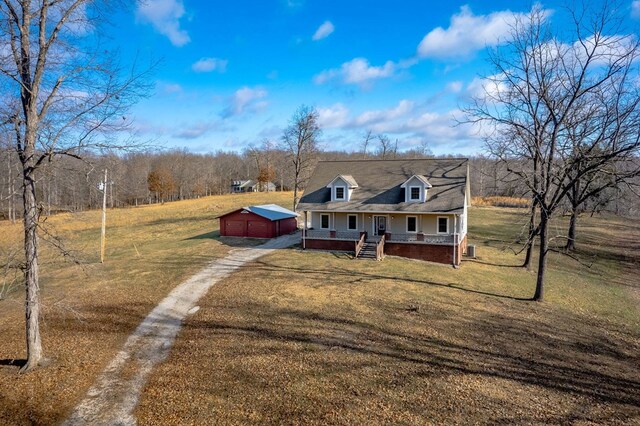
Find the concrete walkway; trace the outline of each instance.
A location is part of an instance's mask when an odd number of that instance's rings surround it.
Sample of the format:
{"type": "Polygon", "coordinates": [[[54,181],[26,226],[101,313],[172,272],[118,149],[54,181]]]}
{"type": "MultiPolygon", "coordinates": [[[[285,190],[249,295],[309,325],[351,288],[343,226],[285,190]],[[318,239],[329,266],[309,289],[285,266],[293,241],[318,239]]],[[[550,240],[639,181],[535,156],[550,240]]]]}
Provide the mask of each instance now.
{"type": "Polygon", "coordinates": [[[183,318],[199,310],[195,303],[208,292],[209,288],[245,264],[269,253],[276,249],[288,247],[300,241],[300,237],[298,233],[271,240],[260,246],[233,250],[224,258],[216,260],[195,275],[172,290],[170,294],[158,304],[129,337],[124,346],[99,377],[94,385],[89,389],[86,397],[74,410],[63,425],[132,425],[137,424],[133,412],[139,400],[140,394],[154,366],[165,359],[181,326],[183,318]]]}

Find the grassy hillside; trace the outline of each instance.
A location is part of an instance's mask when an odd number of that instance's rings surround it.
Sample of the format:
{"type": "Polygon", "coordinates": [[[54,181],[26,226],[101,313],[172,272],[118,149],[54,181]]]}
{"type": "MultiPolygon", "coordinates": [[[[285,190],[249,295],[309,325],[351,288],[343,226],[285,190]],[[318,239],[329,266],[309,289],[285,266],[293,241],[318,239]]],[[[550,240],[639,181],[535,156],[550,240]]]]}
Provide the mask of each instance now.
{"type": "MultiPolygon", "coordinates": [[[[189,318],[167,362],[153,375],[138,412],[142,423],[181,423],[185,418],[197,423],[254,421],[286,423],[295,417],[315,423],[462,421],[467,417],[486,422],[494,411],[503,422],[621,421],[629,421],[639,414],[640,323],[638,277],[640,270],[640,226],[612,216],[582,219],[578,254],[582,263],[556,254],[551,256],[546,303],[538,304],[524,300],[533,294],[535,275],[516,267],[523,260],[508,249],[525,220],[520,209],[473,208],[469,220],[471,242],[478,245],[478,260],[465,260],[458,271],[447,266],[389,257],[382,262],[360,262],[342,254],[282,250],[266,257],[214,287],[195,316],[189,318]]],[[[43,338],[49,367],[18,377],[16,359],[24,359],[22,290],[18,287],[0,307],[0,424],[54,423],[63,419],[146,314],[176,285],[211,260],[224,255],[239,241],[220,242],[216,215],[244,205],[274,202],[290,208],[292,193],[232,195],[108,212],[107,262],[99,264],[100,212],[56,215],[44,224],[55,235],[59,235],[72,256],[65,257],[43,242],[42,280],[44,305],[43,338]]],[[[19,247],[21,228],[0,222],[0,252],[5,253],[19,247]]]]}
{"type": "MultiPolygon", "coordinates": [[[[70,255],[65,257],[49,243],[42,241],[41,272],[43,311],[42,334],[45,356],[50,358],[51,366],[23,376],[16,376],[17,368],[14,364],[26,356],[24,347],[23,290],[19,287],[0,303],[0,424],[49,424],[61,420],[86,391],[94,379],[121,347],[127,337],[154,306],[175,286],[213,259],[224,256],[233,247],[220,242],[216,216],[236,208],[253,204],[276,203],[291,209],[292,193],[269,193],[216,196],[174,203],[108,211],[106,262],[99,264],[100,228],[100,211],[54,215],[43,223],[46,231],[59,237],[70,255]]],[[[20,249],[21,227],[0,221],[0,255],[20,249]]]]}

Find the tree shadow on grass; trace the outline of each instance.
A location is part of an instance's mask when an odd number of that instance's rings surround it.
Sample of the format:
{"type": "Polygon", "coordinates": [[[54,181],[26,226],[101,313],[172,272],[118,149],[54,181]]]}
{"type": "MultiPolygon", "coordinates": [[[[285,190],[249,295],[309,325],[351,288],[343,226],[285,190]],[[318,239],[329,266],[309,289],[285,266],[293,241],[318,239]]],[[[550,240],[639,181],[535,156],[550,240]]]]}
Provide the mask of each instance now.
{"type": "Polygon", "coordinates": [[[521,264],[501,264],[484,261],[478,258],[472,259],[474,258],[463,258],[462,261],[465,262],[472,263],[476,263],[485,265],[498,267],[505,268],[515,268],[524,269],[521,264]]]}
{"type": "Polygon", "coordinates": [[[240,248],[245,247],[253,247],[264,244],[266,242],[270,239],[255,238],[235,237],[221,236],[219,230],[214,230],[206,233],[193,236],[185,239],[185,240],[215,240],[227,246],[240,248]]]}
{"type": "Polygon", "coordinates": [[[219,230],[216,230],[209,232],[202,234],[201,234],[184,239],[186,240],[197,240],[208,239],[219,240],[220,238],[220,232],[219,230]]]}
{"type": "Polygon", "coordinates": [[[9,367],[15,367],[20,368],[22,367],[26,364],[27,360],[25,359],[0,359],[0,367],[4,366],[9,367]]]}
{"type": "MultiPolygon", "coordinates": [[[[626,346],[627,342],[610,338],[606,329],[598,328],[598,324],[584,324],[582,317],[560,314],[564,323],[558,324],[545,318],[531,318],[524,313],[495,313],[469,307],[450,309],[435,304],[425,307],[423,316],[431,322],[438,333],[426,332],[419,328],[404,329],[394,313],[382,321],[379,315],[371,321],[351,318],[346,310],[335,314],[308,310],[276,307],[268,304],[242,303],[233,305],[234,319],[214,321],[189,320],[188,327],[210,329],[205,338],[215,340],[216,335],[246,337],[270,353],[289,350],[286,342],[304,345],[307,351],[345,350],[369,360],[366,365],[381,365],[380,375],[388,375],[388,366],[410,368],[414,375],[433,380],[450,375],[470,375],[514,381],[522,384],[539,386],[554,392],[589,398],[597,402],[623,404],[637,407],[640,402],[640,379],[637,368],[638,359],[626,346]]],[[[364,366],[361,358],[351,358],[347,355],[343,366],[345,375],[364,366]]],[[[340,373],[335,362],[317,366],[328,374],[340,373]]],[[[246,347],[246,355],[255,356],[255,348],[246,347]]]]}
{"type": "Polygon", "coordinates": [[[195,215],[193,216],[175,216],[158,219],[147,222],[139,225],[140,226],[152,227],[157,226],[173,225],[182,224],[186,222],[191,222],[189,223],[198,222],[213,222],[214,219],[207,216],[195,215]]]}
{"type": "Polygon", "coordinates": [[[341,268],[304,268],[289,266],[278,265],[274,263],[270,263],[264,260],[258,260],[254,262],[253,267],[264,272],[278,272],[285,271],[310,275],[322,275],[330,278],[336,276],[345,276],[352,277],[351,283],[359,283],[364,281],[381,280],[388,280],[405,282],[445,288],[456,290],[463,292],[504,299],[523,301],[531,301],[531,298],[525,298],[466,288],[460,284],[451,282],[447,283],[417,279],[399,276],[392,276],[380,274],[374,274],[361,271],[357,271],[341,268]]]}

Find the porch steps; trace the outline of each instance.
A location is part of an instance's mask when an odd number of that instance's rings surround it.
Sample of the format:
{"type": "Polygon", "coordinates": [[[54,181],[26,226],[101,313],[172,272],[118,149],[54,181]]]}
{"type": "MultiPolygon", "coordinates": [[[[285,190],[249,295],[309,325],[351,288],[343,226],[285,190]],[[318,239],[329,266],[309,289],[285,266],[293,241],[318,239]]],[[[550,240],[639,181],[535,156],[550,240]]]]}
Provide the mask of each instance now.
{"type": "Polygon", "coordinates": [[[359,254],[357,258],[360,259],[371,259],[376,260],[376,250],[377,244],[374,240],[373,242],[365,242],[362,249],[359,254]]]}

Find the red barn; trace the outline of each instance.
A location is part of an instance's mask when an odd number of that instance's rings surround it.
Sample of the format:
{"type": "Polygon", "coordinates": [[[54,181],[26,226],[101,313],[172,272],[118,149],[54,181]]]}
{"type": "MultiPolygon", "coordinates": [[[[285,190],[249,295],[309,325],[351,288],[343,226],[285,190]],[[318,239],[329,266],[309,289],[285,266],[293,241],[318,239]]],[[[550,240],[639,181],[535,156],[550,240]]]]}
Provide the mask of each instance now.
{"type": "Polygon", "coordinates": [[[298,214],[274,204],[264,205],[244,207],[222,215],[217,218],[220,219],[220,236],[227,236],[261,238],[271,238],[276,237],[294,232],[297,228],[297,222],[296,218],[298,214]]]}

